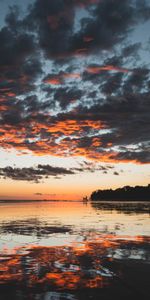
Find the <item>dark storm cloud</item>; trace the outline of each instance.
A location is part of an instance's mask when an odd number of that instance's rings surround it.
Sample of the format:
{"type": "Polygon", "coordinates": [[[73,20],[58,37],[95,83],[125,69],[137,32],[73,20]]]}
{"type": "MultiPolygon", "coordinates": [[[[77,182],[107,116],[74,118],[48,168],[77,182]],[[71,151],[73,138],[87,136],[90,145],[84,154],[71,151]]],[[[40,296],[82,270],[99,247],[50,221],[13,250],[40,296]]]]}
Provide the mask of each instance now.
{"type": "Polygon", "coordinates": [[[46,1],[37,0],[33,5],[29,14],[27,21],[31,28],[37,28],[38,32],[40,47],[43,48],[47,57],[59,58],[69,55],[90,53],[96,50],[109,50],[124,39],[133,26],[141,20],[149,18],[150,12],[149,7],[147,7],[146,1],[141,4],[138,0],[135,5],[133,1],[108,0],[106,1],[90,1],[82,2],[84,1],[62,0],[56,1],[44,0],[46,1]],[[83,17],[81,23],[81,28],[76,32],[75,27],[74,29],[75,23],[76,10],[79,4],[84,4],[84,8],[88,9],[89,17],[83,17]]]}
{"type": "Polygon", "coordinates": [[[103,134],[101,136],[101,142],[105,141],[105,139],[112,142],[112,136],[115,144],[124,143],[126,144],[131,143],[136,143],[149,140],[149,135],[148,133],[150,124],[149,117],[150,107],[149,96],[149,92],[145,93],[137,94],[132,93],[115,96],[108,97],[106,102],[102,103],[101,102],[94,105],[89,108],[79,108],[78,114],[78,118],[83,116],[87,114],[92,120],[100,120],[104,122],[106,126],[106,128],[111,129],[111,133],[103,134]]]}
{"type": "Polygon", "coordinates": [[[92,18],[85,18],[82,22],[82,28],[79,32],[74,38],[73,42],[74,50],[85,49],[85,52],[89,52],[100,49],[104,49],[107,50],[111,48],[116,44],[121,41],[122,38],[124,38],[128,31],[129,27],[133,22],[133,9],[129,1],[124,2],[119,0],[115,1],[109,0],[111,1],[105,1],[99,2],[95,9],[93,10],[92,14],[92,18]],[[90,37],[91,41],[87,43],[85,41],[85,37],[90,37]]]}
{"type": "Polygon", "coordinates": [[[35,81],[42,72],[42,66],[39,57],[35,36],[33,33],[26,30],[23,24],[25,20],[19,19],[19,11],[16,7],[12,7],[6,17],[6,25],[0,31],[0,87],[0,93],[3,97],[4,102],[6,99],[6,107],[7,105],[7,99],[12,97],[12,101],[16,96],[22,96],[34,91],[35,85],[34,86],[35,81]]]}
{"type": "Polygon", "coordinates": [[[12,32],[10,28],[6,27],[5,27],[1,29],[0,34],[0,45],[1,43],[0,52],[0,65],[3,66],[18,64],[22,63],[22,62],[26,56],[32,53],[34,49],[33,36],[34,35],[29,35],[25,33],[20,33],[19,35],[12,32]]]}
{"type": "Polygon", "coordinates": [[[127,81],[125,82],[124,89],[125,91],[133,93],[140,92],[142,89],[147,87],[147,82],[149,78],[150,72],[150,70],[145,67],[141,67],[143,68],[134,69],[134,72],[129,76],[127,81]]]}
{"type": "Polygon", "coordinates": [[[66,109],[68,105],[72,103],[78,101],[76,100],[80,100],[82,94],[81,90],[78,90],[74,88],[74,89],[61,88],[56,91],[55,90],[54,97],[54,101],[57,101],[62,109],[66,109]]]}
{"type": "Polygon", "coordinates": [[[69,43],[70,38],[71,38],[74,21],[73,1],[61,1],[63,0],[55,1],[51,1],[47,0],[43,1],[39,0],[35,1],[27,19],[27,23],[30,28],[34,28],[38,30],[38,34],[40,47],[42,47],[48,57],[53,57],[62,56],[68,51],[69,43]]]}
{"type": "Polygon", "coordinates": [[[136,23],[140,22],[140,20],[149,18],[150,14],[150,10],[147,6],[146,2],[143,2],[137,1],[134,6],[133,1],[107,0],[109,1],[98,1],[97,5],[92,11],[90,17],[82,20],[82,25],[81,29],[75,36],[73,40],[73,49],[77,51],[81,48],[86,54],[92,51],[103,50],[109,50],[113,48],[117,44],[123,41],[123,40],[136,23]],[[86,41],[86,37],[89,38],[86,41]]]}
{"type": "Polygon", "coordinates": [[[20,128],[26,126],[26,130],[28,126],[28,122],[30,123],[29,119],[36,113],[40,112],[40,110],[44,111],[43,104],[39,102],[36,95],[26,97],[24,100],[19,100],[14,98],[16,97],[11,97],[6,100],[4,99],[3,103],[2,101],[0,105],[1,108],[1,105],[5,105],[7,109],[1,112],[1,117],[0,124],[4,126],[10,125],[15,126],[20,126],[20,128]]]}
{"type": "Polygon", "coordinates": [[[123,73],[119,73],[115,74],[114,76],[112,76],[106,81],[104,83],[101,87],[101,91],[105,94],[108,95],[114,94],[112,93],[118,92],[118,91],[121,87],[123,75],[123,73]]]}

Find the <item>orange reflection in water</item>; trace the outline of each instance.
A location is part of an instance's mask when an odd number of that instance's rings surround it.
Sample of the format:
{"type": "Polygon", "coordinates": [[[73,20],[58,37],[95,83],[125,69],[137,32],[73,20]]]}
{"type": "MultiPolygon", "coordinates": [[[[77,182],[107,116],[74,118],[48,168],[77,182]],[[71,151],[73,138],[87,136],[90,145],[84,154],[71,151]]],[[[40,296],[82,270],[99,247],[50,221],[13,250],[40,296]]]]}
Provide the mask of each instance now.
{"type": "Polygon", "coordinates": [[[150,242],[149,237],[132,237],[126,236],[118,237],[114,235],[102,235],[96,237],[90,241],[86,241],[82,243],[78,244],[75,243],[70,246],[58,247],[46,247],[38,246],[15,248],[11,254],[7,250],[3,251],[3,256],[0,257],[0,284],[6,286],[11,284],[16,285],[23,286],[27,288],[36,288],[34,287],[43,288],[48,287],[57,290],[63,290],[67,289],[72,290],[87,288],[101,288],[110,285],[115,278],[116,274],[113,273],[109,265],[114,259],[114,257],[109,255],[111,251],[116,249],[138,247],[150,242]],[[107,268],[104,266],[107,260],[107,268]]]}

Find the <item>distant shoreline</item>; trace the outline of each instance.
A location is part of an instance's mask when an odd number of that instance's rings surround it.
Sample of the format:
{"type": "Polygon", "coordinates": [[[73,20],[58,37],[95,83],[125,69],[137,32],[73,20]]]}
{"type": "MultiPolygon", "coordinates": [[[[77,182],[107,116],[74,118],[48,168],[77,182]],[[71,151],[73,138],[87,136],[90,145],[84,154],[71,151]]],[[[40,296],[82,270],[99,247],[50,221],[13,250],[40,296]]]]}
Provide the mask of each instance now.
{"type": "Polygon", "coordinates": [[[128,202],[129,203],[133,202],[131,203],[138,202],[140,203],[145,202],[150,202],[150,198],[146,199],[142,199],[144,200],[138,199],[119,199],[121,200],[117,199],[101,199],[93,200],[89,201],[92,203],[94,202],[101,203],[105,202],[110,203],[108,202],[112,203],[115,202],[115,203],[117,202],[124,203],[128,202]]]}
{"type": "MultiPolygon", "coordinates": [[[[85,203],[81,200],[0,200],[0,204],[6,203],[10,204],[17,203],[42,203],[59,202],[70,202],[85,203]]],[[[107,202],[108,204],[115,203],[132,203],[136,202],[137,203],[150,202],[150,198],[149,200],[145,199],[143,200],[135,199],[137,200],[129,199],[130,200],[126,199],[127,200],[123,199],[122,200],[116,199],[118,200],[110,199],[100,199],[96,200],[89,200],[87,203],[105,203],[107,202]]]]}
{"type": "Polygon", "coordinates": [[[38,202],[45,202],[43,203],[48,202],[82,202],[82,200],[54,200],[56,199],[52,200],[18,200],[11,199],[7,200],[0,200],[0,203],[23,203],[38,202]]]}
{"type": "Polygon", "coordinates": [[[150,184],[146,186],[137,186],[133,187],[129,186],[125,186],[122,188],[118,188],[114,190],[111,189],[99,190],[94,191],[91,195],[91,201],[95,201],[99,202],[104,201],[110,201],[114,202],[119,201],[121,202],[128,201],[126,202],[130,201],[134,202],[138,201],[139,202],[150,201],[150,184]]]}

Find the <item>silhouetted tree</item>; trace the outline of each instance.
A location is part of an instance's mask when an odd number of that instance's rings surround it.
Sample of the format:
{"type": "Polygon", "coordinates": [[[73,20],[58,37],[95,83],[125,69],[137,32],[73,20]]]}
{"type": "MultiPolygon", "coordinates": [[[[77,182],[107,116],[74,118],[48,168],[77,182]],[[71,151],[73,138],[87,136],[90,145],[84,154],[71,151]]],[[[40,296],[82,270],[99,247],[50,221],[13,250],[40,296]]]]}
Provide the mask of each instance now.
{"type": "Polygon", "coordinates": [[[125,200],[132,201],[149,201],[150,199],[150,184],[146,185],[148,186],[134,186],[136,187],[125,186],[122,188],[118,188],[114,190],[110,189],[100,190],[94,191],[91,195],[91,200],[94,201],[108,200],[115,201],[125,200]]]}

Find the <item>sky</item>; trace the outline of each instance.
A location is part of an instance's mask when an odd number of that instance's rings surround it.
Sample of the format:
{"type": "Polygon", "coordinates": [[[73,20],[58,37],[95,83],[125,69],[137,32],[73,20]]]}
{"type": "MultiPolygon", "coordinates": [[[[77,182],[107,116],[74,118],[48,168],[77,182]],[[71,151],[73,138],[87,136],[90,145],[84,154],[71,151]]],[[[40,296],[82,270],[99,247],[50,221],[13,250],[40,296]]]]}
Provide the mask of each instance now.
{"type": "Polygon", "coordinates": [[[80,200],[85,194],[89,196],[94,190],[109,188],[113,189],[127,185],[146,185],[150,183],[150,101],[149,97],[150,83],[150,1],[131,0],[122,1],[116,0],[34,0],[22,1],[18,0],[0,0],[0,131],[0,199],[61,199],[80,200]]]}

